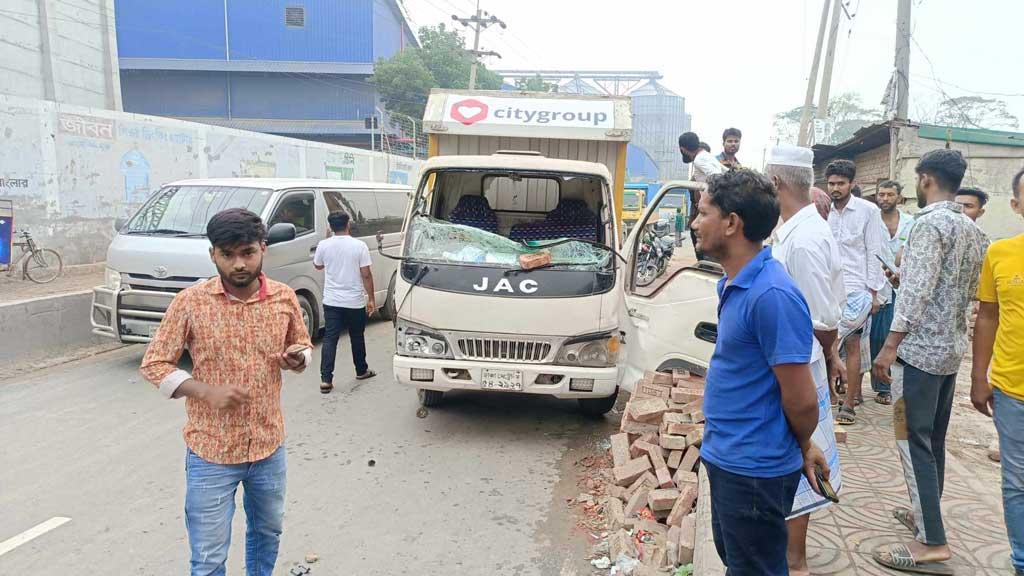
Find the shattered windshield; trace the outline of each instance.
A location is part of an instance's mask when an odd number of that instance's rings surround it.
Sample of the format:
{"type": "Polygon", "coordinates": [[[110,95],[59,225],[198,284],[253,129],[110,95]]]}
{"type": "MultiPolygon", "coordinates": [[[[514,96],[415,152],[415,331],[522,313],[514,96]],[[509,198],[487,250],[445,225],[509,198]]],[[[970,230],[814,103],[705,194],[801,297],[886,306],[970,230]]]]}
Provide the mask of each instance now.
{"type": "Polygon", "coordinates": [[[607,271],[610,266],[613,253],[609,248],[577,240],[551,240],[519,242],[481,229],[437,220],[424,216],[416,216],[410,224],[407,257],[418,260],[460,264],[488,265],[497,267],[520,268],[520,255],[547,253],[551,255],[551,267],[576,270],[607,271]]]}

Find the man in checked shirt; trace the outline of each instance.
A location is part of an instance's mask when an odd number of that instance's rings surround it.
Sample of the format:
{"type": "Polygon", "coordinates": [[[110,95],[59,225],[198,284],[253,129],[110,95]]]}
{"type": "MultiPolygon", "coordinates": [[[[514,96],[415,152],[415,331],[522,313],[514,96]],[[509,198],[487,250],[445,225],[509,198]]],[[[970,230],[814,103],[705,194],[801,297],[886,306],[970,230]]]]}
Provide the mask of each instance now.
{"type": "Polygon", "coordinates": [[[286,474],[283,418],[280,401],[281,370],[302,371],[311,362],[311,344],[295,294],[288,286],[271,280],[261,273],[267,230],[258,215],[237,207],[215,214],[207,226],[207,236],[212,245],[210,253],[220,276],[187,288],[174,298],[143,360],[140,372],[168,398],[186,398],[186,524],[191,551],[192,576],[224,575],[238,484],[244,485],[243,505],[247,516],[246,561],[248,576],[270,576],[275,566],[282,529],[286,474]],[[193,360],[193,374],[176,367],[186,345],[193,360]]]}

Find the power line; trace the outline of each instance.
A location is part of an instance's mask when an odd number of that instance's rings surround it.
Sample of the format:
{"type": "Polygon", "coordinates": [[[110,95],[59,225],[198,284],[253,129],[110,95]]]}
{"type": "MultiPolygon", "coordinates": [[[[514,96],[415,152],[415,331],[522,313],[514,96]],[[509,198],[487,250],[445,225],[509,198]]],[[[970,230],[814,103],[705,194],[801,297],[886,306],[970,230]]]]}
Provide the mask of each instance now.
{"type": "Polygon", "coordinates": [[[493,51],[481,50],[480,45],[480,38],[481,32],[486,30],[488,27],[496,25],[503,29],[507,27],[506,23],[496,16],[480,9],[479,0],[477,0],[475,12],[469,17],[463,17],[453,14],[450,18],[466,27],[472,27],[474,30],[474,37],[473,48],[470,52],[473,56],[473,62],[471,68],[468,88],[472,91],[475,87],[480,56],[494,56],[501,57],[499,53],[493,51]]]}

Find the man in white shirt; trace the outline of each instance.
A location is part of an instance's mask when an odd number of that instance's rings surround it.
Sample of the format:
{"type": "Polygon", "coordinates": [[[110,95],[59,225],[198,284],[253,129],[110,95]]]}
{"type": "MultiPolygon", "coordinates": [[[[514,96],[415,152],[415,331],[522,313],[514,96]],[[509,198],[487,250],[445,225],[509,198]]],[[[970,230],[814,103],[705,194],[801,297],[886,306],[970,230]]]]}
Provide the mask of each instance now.
{"type": "Polygon", "coordinates": [[[335,359],[338,341],[343,330],[348,329],[357,380],[364,380],[376,375],[367,365],[364,333],[367,319],[376,310],[370,253],[367,244],[350,236],[350,218],[348,214],[338,211],[329,214],[328,222],[334,235],[318,243],[314,257],[314,265],[317,270],[325,270],[324,297],[325,331],[321,353],[321,392],[325,394],[332,392],[335,359]]]}
{"type": "MultiPolygon", "coordinates": [[[[879,183],[875,196],[886,234],[882,256],[891,267],[897,268],[898,256],[908,236],[913,223],[913,217],[898,208],[903,203],[902,185],[892,180],[887,180],[879,183]]],[[[892,323],[896,293],[887,281],[878,295],[879,309],[871,319],[870,340],[870,355],[873,360],[883,347],[892,323]]],[[[871,374],[871,388],[876,394],[875,401],[880,404],[891,405],[891,386],[871,374]]]]}
{"type": "MultiPolygon", "coordinates": [[[[845,297],[845,289],[838,247],[827,222],[821,218],[811,196],[810,189],[813,182],[813,152],[808,148],[780,144],[771,150],[766,173],[777,189],[783,223],[776,229],[772,239],[772,256],[781,262],[803,295],[809,307],[815,338],[812,343],[811,366],[817,392],[819,420],[811,439],[825,453],[830,471],[830,483],[838,492],[841,482],[840,465],[830,407],[830,381],[843,368],[835,345],[845,297]]],[[[802,478],[787,523],[789,537],[787,555],[790,573],[796,575],[809,574],[806,553],[806,538],[811,513],[828,505],[829,501],[812,489],[807,480],[802,478]]]]}
{"type": "MultiPolygon", "coordinates": [[[[726,169],[711,153],[703,149],[699,137],[693,132],[686,132],[679,136],[678,141],[680,151],[684,164],[693,164],[690,179],[697,182],[706,182],[709,175],[725,173],[726,169]]],[[[696,232],[692,229],[692,224],[698,212],[697,208],[701,194],[697,189],[690,192],[690,219],[689,226],[691,233],[691,239],[695,248],[697,260],[703,260],[703,253],[696,248],[696,232]]]]}
{"type": "Polygon", "coordinates": [[[848,388],[845,400],[837,416],[837,422],[842,425],[855,424],[855,408],[862,400],[862,382],[870,355],[868,340],[869,326],[868,315],[877,312],[879,304],[878,292],[882,290],[886,281],[877,255],[883,254],[884,230],[879,208],[875,204],[851,195],[857,168],[851,160],[839,159],[828,164],[825,172],[829,194],[833,201],[828,220],[834,237],[839,246],[847,297],[840,332],[846,358],[848,388]]]}

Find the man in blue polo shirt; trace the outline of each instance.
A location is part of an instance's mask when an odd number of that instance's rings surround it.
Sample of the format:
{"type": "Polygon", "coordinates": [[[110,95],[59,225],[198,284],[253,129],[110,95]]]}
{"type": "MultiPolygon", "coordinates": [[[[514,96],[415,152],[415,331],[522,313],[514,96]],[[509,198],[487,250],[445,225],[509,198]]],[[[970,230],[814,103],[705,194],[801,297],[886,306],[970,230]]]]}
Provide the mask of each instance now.
{"type": "Polygon", "coordinates": [[[708,190],[702,194],[693,226],[697,236],[697,248],[720,263],[727,275],[717,286],[720,295],[718,338],[707,376],[704,406],[706,424],[701,456],[710,480],[713,535],[718,552],[730,576],[788,576],[786,525],[802,470],[813,488],[820,491],[813,473],[817,466],[827,479],[829,472],[825,456],[810,440],[818,421],[817,395],[810,367],[814,334],[807,303],[783,267],[763,245],[778,220],[780,209],[772,182],[750,169],[738,169],[708,178],[708,190]]]}

